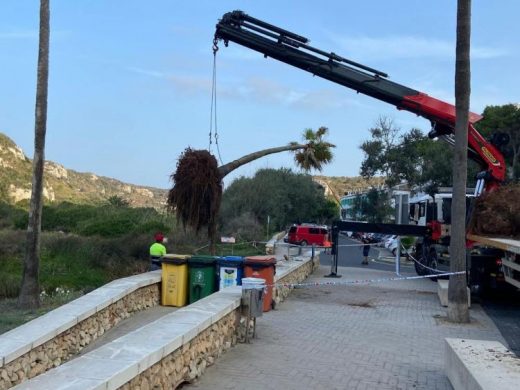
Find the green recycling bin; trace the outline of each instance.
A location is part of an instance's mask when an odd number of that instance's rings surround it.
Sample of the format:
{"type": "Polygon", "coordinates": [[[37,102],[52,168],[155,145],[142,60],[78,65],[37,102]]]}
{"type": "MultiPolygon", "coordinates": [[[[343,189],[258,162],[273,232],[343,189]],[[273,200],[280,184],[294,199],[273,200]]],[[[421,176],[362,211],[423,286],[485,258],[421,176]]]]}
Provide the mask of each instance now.
{"type": "Polygon", "coordinates": [[[216,261],[220,258],[215,256],[192,256],[188,261],[188,267],[189,281],[188,286],[189,304],[193,303],[211,294],[216,291],[216,261]]]}

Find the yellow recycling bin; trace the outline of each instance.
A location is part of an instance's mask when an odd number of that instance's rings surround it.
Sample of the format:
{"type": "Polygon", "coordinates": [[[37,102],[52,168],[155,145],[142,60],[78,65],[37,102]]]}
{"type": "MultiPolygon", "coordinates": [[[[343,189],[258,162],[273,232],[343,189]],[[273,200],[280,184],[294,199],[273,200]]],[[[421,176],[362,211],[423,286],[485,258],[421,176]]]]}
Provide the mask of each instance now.
{"type": "Polygon", "coordinates": [[[162,289],[161,304],[164,306],[172,306],[181,307],[186,305],[187,301],[188,272],[187,261],[190,256],[187,255],[167,254],[162,257],[162,289]]]}

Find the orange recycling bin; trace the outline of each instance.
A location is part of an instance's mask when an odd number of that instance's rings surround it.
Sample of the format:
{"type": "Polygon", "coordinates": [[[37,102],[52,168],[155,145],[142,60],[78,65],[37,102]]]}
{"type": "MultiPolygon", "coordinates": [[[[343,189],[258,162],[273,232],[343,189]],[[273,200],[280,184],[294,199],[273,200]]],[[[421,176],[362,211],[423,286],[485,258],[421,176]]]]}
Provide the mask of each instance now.
{"type": "Polygon", "coordinates": [[[264,279],[267,286],[265,296],[264,294],[263,311],[265,312],[269,311],[274,307],[273,298],[273,288],[276,265],[276,258],[273,256],[249,256],[245,258],[244,265],[244,276],[264,279]]]}

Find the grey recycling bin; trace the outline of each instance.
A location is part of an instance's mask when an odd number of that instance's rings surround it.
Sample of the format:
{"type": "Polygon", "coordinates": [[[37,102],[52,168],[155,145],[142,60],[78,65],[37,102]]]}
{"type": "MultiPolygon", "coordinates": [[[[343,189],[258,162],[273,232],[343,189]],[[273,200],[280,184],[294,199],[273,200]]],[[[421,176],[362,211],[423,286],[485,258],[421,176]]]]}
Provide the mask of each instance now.
{"type": "Polygon", "coordinates": [[[249,306],[248,314],[254,318],[262,316],[263,310],[263,304],[265,292],[265,279],[257,278],[242,278],[242,298],[244,305],[249,306]]]}

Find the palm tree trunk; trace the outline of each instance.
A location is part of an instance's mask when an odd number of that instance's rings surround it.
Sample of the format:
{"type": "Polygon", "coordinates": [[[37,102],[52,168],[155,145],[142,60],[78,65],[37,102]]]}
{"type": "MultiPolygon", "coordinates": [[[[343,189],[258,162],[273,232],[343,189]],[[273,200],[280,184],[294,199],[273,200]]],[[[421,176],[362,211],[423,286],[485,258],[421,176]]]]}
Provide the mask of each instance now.
{"type": "MultiPolygon", "coordinates": [[[[468,119],[470,95],[470,49],[471,15],[471,0],[458,0],[457,17],[456,71],[455,76],[456,122],[453,167],[453,186],[452,217],[450,252],[450,266],[452,272],[465,271],[466,267],[466,228],[465,224],[466,206],[467,160],[468,119]]],[[[469,323],[469,317],[466,276],[463,274],[450,276],[448,296],[448,319],[453,322],[462,323],[469,323]]]]}
{"type": "Polygon", "coordinates": [[[291,144],[286,146],[285,146],[266,149],[252,153],[235,160],[223,165],[218,168],[222,178],[234,170],[250,162],[267,155],[287,151],[292,151],[301,149],[305,149],[308,145],[296,144],[291,144]]]}
{"type": "Polygon", "coordinates": [[[39,296],[39,270],[42,203],[44,159],[47,111],[49,59],[50,13],[49,0],[40,0],[40,20],[36,99],[35,110],[35,143],[33,165],[32,189],[29,213],[29,221],[27,231],[23,275],[20,294],[18,300],[18,305],[23,308],[36,308],[40,305],[39,296]]]}

